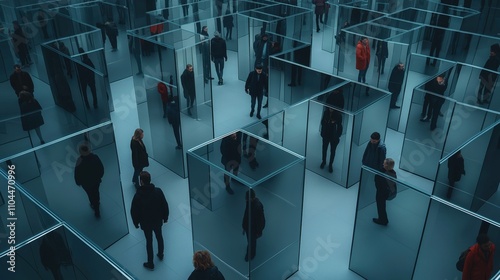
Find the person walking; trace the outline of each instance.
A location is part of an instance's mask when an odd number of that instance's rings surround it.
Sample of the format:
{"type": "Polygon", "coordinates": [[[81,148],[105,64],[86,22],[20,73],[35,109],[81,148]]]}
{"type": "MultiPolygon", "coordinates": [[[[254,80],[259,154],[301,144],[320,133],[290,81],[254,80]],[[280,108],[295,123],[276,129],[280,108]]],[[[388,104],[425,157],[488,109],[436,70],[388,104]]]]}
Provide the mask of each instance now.
{"type": "Polygon", "coordinates": [[[323,23],[323,15],[325,11],[325,4],[326,0],[313,0],[313,4],[315,5],[314,14],[315,12],[317,32],[320,32],[319,23],[323,23]]]}
{"type": "Polygon", "coordinates": [[[257,197],[256,198],[255,190],[251,189],[247,191],[245,196],[246,200],[246,205],[242,223],[243,234],[246,234],[248,243],[246,252],[245,257],[245,261],[247,261],[254,258],[256,254],[256,243],[257,239],[261,237],[265,226],[265,220],[264,209],[263,205],[257,197]]]}
{"type": "Polygon", "coordinates": [[[220,33],[216,30],[214,33],[214,38],[211,39],[211,59],[214,63],[216,71],[218,78],[218,85],[223,85],[223,77],[224,61],[227,61],[227,52],[226,43],[224,39],[220,37],[220,33]]]}
{"type": "Polygon", "coordinates": [[[131,214],[133,223],[136,228],[140,226],[144,233],[146,241],[147,261],[142,265],[149,270],[154,270],[153,253],[153,232],[154,232],[158,245],[158,250],[157,257],[162,261],[164,257],[164,242],[162,232],[162,224],[168,222],[169,214],[169,206],[162,190],[151,183],[151,175],[145,171],[140,172],[140,186],[132,201],[131,208],[131,214]]]}
{"type": "Polygon", "coordinates": [[[342,124],[342,118],[339,112],[335,111],[329,107],[324,111],[321,123],[322,151],[322,162],[319,168],[323,169],[326,164],[326,153],[329,145],[330,147],[329,174],[333,172],[333,163],[335,156],[336,149],[341,137],[343,129],[342,124]]]}
{"type": "Polygon", "coordinates": [[[94,210],[96,218],[100,218],[100,195],[99,190],[100,184],[104,175],[104,167],[99,157],[92,152],[87,144],[83,144],[79,146],[79,150],[80,156],[77,161],[74,171],[74,177],[76,185],[81,186],[87,194],[90,204],[91,208],[94,210]]]}
{"type": "Polygon", "coordinates": [[[145,146],[142,140],[144,136],[143,129],[137,128],[134,133],[133,137],[132,137],[130,145],[132,156],[132,163],[134,168],[134,172],[132,180],[136,188],[139,188],[139,175],[145,167],[149,166],[148,154],[145,146]]]}
{"type": "Polygon", "coordinates": [[[405,70],[403,62],[399,62],[393,69],[390,76],[388,84],[388,89],[391,93],[391,97],[390,106],[391,109],[396,109],[400,108],[400,107],[396,105],[397,100],[399,95],[401,91],[404,78],[405,70]]]}
{"type": "Polygon", "coordinates": [[[256,117],[261,120],[261,113],[260,115],[262,105],[262,101],[264,93],[264,89],[266,92],[268,88],[268,78],[266,73],[262,71],[263,67],[261,64],[257,64],[254,71],[250,72],[246,80],[245,87],[245,92],[251,96],[251,108],[250,117],[253,117],[255,109],[255,104],[257,100],[257,113],[256,117]]]}
{"type": "Polygon", "coordinates": [[[193,67],[191,64],[186,64],[186,68],[181,76],[181,83],[183,88],[184,94],[184,98],[185,98],[187,102],[188,115],[192,117],[192,112],[191,110],[193,107],[195,100],[196,96],[195,85],[195,80],[194,76],[193,67]]]}
{"type": "MultiPolygon", "coordinates": [[[[389,184],[396,184],[395,182],[384,177],[379,175],[375,175],[376,197],[376,202],[377,208],[378,218],[373,218],[373,222],[377,224],[386,226],[389,223],[386,210],[386,201],[388,198],[390,193],[389,188],[389,184]]],[[[396,173],[393,168],[394,168],[395,164],[394,160],[391,158],[386,158],[383,163],[383,167],[380,171],[384,173],[393,178],[397,178],[396,173]]]]}
{"type": "Polygon", "coordinates": [[[194,269],[188,278],[188,280],[208,280],[206,279],[215,280],[225,280],[223,275],[214,264],[212,260],[209,252],[205,250],[197,251],[193,254],[193,263],[194,269]]]}

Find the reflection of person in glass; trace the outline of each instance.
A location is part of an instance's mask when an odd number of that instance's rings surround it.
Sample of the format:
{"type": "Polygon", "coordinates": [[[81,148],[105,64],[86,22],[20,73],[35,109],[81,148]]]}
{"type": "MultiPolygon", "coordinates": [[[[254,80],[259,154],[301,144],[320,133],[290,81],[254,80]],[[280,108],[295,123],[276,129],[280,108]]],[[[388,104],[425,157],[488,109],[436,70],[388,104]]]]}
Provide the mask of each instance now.
{"type": "Polygon", "coordinates": [[[186,0],[180,0],[180,4],[182,5],[183,16],[186,17],[188,16],[189,10],[189,5],[187,3],[189,2],[186,0]]]}
{"type": "Polygon", "coordinates": [[[65,45],[63,42],[59,42],[59,43],[58,47],[61,52],[67,56],[63,58],[66,69],[67,74],[71,79],[72,77],[72,70],[71,65],[70,54],[69,50],[65,45]]]}
{"type": "Polygon", "coordinates": [[[358,40],[358,43],[356,47],[356,69],[359,70],[358,77],[358,82],[361,82],[366,83],[366,74],[369,66],[370,60],[370,51],[369,42],[368,38],[364,37],[363,36],[359,42],[358,40]]]}
{"type": "Polygon", "coordinates": [[[326,163],[326,153],[328,149],[328,146],[330,146],[330,150],[329,171],[331,174],[333,171],[333,163],[335,156],[336,149],[343,131],[341,114],[331,108],[328,108],[324,111],[321,123],[322,150],[322,162],[319,168],[323,169],[326,163]]]}
{"type": "Polygon", "coordinates": [[[34,98],[32,94],[26,91],[21,91],[19,95],[19,103],[21,115],[21,119],[22,127],[24,131],[29,131],[34,129],[42,145],[45,143],[41,133],[40,126],[44,124],[44,120],[42,114],[42,109],[38,101],[34,98]]]}
{"type": "Polygon", "coordinates": [[[498,75],[490,71],[497,71],[500,65],[500,57],[499,59],[500,51],[500,46],[498,43],[490,46],[490,56],[483,68],[484,68],[480,73],[479,79],[480,81],[479,89],[477,97],[477,104],[484,104],[482,103],[489,104],[490,102],[490,95],[493,89],[498,75]]]}
{"type": "Polygon", "coordinates": [[[50,270],[55,280],[62,280],[63,278],[60,268],[62,264],[64,266],[72,265],[72,258],[70,250],[67,248],[66,243],[64,239],[58,232],[53,231],[46,234],[42,239],[41,246],[40,244],[39,252],[42,264],[45,268],[50,270]]]}
{"type": "Polygon", "coordinates": [[[89,146],[85,144],[79,145],[79,150],[80,156],[77,160],[74,173],[74,177],[76,185],[81,186],[87,194],[91,207],[95,213],[95,217],[100,218],[100,198],[99,189],[102,178],[104,174],[104,167],[99,157],[91,152],[89,146]]]}
{"type": "Polygon", "coordinates": [[[262,106],[262,101],[265,89],[267,92],[268,84],[268,80],[267,73],[263,72],[263,65],[259,64],[255,66],[255,71],[250,72],[246,80],[245,87],[245,92],[251,96],[251,108],[250,117],[253,117],[254,114],[255,104],[257,100],[257,113],[256,117],[261,120],[261,116],[260,114],[262,106]]]}
{"type": "Polygon", "coordinates": [[[216,280],[226,280],[222,274],[214,264],[212,260],[209,252],[205,250],[200,251],[196,251],[193,256],[193,264],[194,268],[193,272],[189,276],[188,280],[203,280],[207,279],[216,280]]]}
{"type": "Polygon", "coordinates": [[[32,64],[31,59],[29,54],[28,43],[28,39],[27,39],[21,26],[17,20],[13,22],[14,32],[15,33],[11,34],[12,38],[12,42],[14,47],[15,52],[18,56],[20,60],[23,67],[26,67],[32,64]]]}
{"type": "Polygon", "coordinates": [[[82,55],[82,61],[87,67],[77,63],[77,67],[81,92],[84,98],[85,104],[88,110],[90,107],[87,96],[87,86],[90,87],[93,99],[93,104],[94,108],[98,108],[98,103],[97,99],[95,79],[95,75],[92,69],[96,68],[95,67],[91,60],[82,48],[79,48],[79,51],[82,55]]]}
{"type": "MultiPolygon", "coordinates": [[[[380,225],[387,225],[388,221],[386,209],[386,201],[390,194],[389,189],[389,184],[396,184],[392,181],[379,175],[375,175],[376,197],[376,201],[378,216],[378,218],[373,218],[373,222],[380,225]]],[[[392,177],[397,178],[396,173],[393,168],[394,168],[395,164],[394,160],[390,158],[386,158],[383,163],[383,169],[380,171],[392,177]]]]}
{"type": "Polygon", "coordinates": [[[159,82],[157,85],[157,90],[161,97],[162,102],[163,114],[163,118],[166,118],[167,116],[167,112],[168,96],[169,98],[168,92],[168,88],[166,84],[162,82],[159,82]]]}
{"type": "Polygon", "coordinates": [[[188,108],[188,115],[192,116],[192,112],[191,110],[194,104],[196,96],[195,87],[195,80],[194,76],[193,67],[191,64],[186,64],[186,68],[181,76],[181,83],[183,88],[184,94],[184,98],[186,99],[188,108]]]}
{"type": "Polygon", "coordinates": [[[151,176],[148,172],[144,171],[140,173],[140,187],[134,196],[131,206],[131,214],[134,225],[137,228],[141,227],[145,235],[147,255],[147,262],[143,263],[144,267],[149,270],[154,270],[153,253],[153,231],[156,237],[158,245],[158,251],[157,255],[160,260],[163,260],[164,256],[164,242],[162,234],[162,224],[168,222],[169,212],[169,206],[162,190],[151,183],[151,176]]]}
{"type": "Polygon", "coordinates": [[[227,8],[225,16],[223,18],[223,25],[226,30],[226,34],[225,36],[226,40],[231,40],[232,38],[232,30],[234,26],[234,19],[232,15],[230,15],[230,11],[229,8],[227,8]]]}
{"type": "Polygon", "coordinates": [[[214,31],[214,38],[211,39],[211,59],[214,63],[216,71],[218,78],[218,85],[223,85],[223,77],[224,61],[227,61],[227,51],[226,44],[225,40],[220,37],[220,33],[218,31],[214,31]]]}
{"type": "Polygon", "coordinates": [[[451,156],[448,160],[447,167],[448,165],[448,175],[449,185],[446,197],[451,198],[452,193],[455,186],[455,182],[460,181],[461,177],[461,176],[466,174],[464,166],[464,160],[461,154],[461,151],[457,151],[456,153],[451,156]]]}
{"type": "MultiPolygon", "coordinates": [[[[241,163],[241,132],[236,133],[236,132],[222,139],[220,147],[221,156],[221,162],[225,168],[226,171],[230,172],[231,170],[235,176],[238,176],[239,167],[241,163]]],[[[234,192],[230,186],[230,177],[225,174],[224,177],[224,181],[227,192],[232,195],[234,192]]]]}
{"type": "Polygon", "coordinates": [[[247,247],[247,251],[245,257],[245,261],[247,261],[254,258],[256,254],[256,244],[257,238],[260,238],[265,227],[265,220],[264,209],[263,205],[257,197],[256,198],[255,190],[251,189],[247,191],[245,196],[246,200],[246,205],[242,223],[243,233],[246,234],[248,243],[247,247]]]}
{"type": "Polygon", "coordinates": [[[476,239],[477,243],[470,247],[464,263],[462,278],[464,280],[490,279],[492,275],[495,249],[495,244],[490,241],[489,237],[485,234],[479,234],[476,239]]]}
{"type": "MultiPolygon", "coordinates": [[[[438,117],[441,113],[440,111],[442,106],[444,103],[445,99],[439,96],[444,96],[447,86],[445,82],[445,78],[443,76],[439,76],[425,85],[425,90],[437,94],[437,96],[426,93],[426,97],[428,104],[428,110],[426,119],[421,119],[421,121],[426,122],[430,120],[431,121],[430,128],[431,132],[435,129],[437,125],[437,121],[438,117]]],[[[424,101],[424,110],[426,105],[424,101]]],[[[425,113],[422,111],[422,115],[425,113]]]]}
{"type": "Polygon", "coordinates": [[[320,30],[319,24],[320,22],[323,23],[323,15],[325,11],[325,0],[313,0],[312,2],[315,6],[314,12],[316,17],[316,29],[318,33],[320,30]]]}
{"type": "Polygon", "coordinates": [[[31,77],[29,73],[22,70],[20,65],[16,64],[15,66],[14,64],[14,71],[10,76],[10,83],[17,97],[18,96],[19,97],[20,92],[24,90],[30,92],[32,95],[34,91],[34,85],[31,77]]]}
{"type": "Polygon", "coordinates": [[[118,28],[116,24],[111,17],[105,23],[105,28],[106,34],[110,42],[112,47],[112,52],[117,51],[117,38],[119,31],[118,33],[118,28]]]}
{"type": "Polygon", "coordinates": [[[168,103],[167,110],[168,121],[172,126],[177,145],[175,148],[179,150],[183,147],[182,145],[180,129],[180,115],[179,104],[179,100],[178,96],[176,96],[171,98],[170,102],[168,103]]]}
{"type": "Polygon", "coordinates": [[[385,144],[381,141],[379,132],[373,132],[370,137],[370,140],[365,149],[362,160],[362,164],[376,170],[381,170],[383,167],[383,163],[386,157],[386,148],[385,144]]]}
{"type": "Polygon", "coordinates": [[[130,145],[132,156],[132,163],[134,168],[134,172],[132,181],[137,189],[139,186],[139,175],[145,167],[149,166],[148,154],[147,153],[146,148],[142,140],[144,136],[143,129],[137,128],[134,133],[133,137],[132,137],[130,145]]]}
{"type": "Polygon", "coordinates": [[[404,65],[402,62],[399,62],[393,69],[390,76],[388,84],[388,89],[391,93],[391,97],[390,106],[391,109],[396,109],[400,108],[400,107],[396,105],[397,100],[399,95],[401,91],[402,86],[405,72],[404,65]]]}

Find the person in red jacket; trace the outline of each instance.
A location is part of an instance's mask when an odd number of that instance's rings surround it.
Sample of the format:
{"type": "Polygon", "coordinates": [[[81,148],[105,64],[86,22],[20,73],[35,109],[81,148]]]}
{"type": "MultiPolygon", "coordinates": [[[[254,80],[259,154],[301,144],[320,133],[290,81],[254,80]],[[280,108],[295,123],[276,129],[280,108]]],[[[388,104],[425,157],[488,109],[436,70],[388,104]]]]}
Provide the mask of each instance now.
{"type": "Polygon", "coordinates": [[[166,84],[162,82],[159,82],[157,85],[157,90],[161,97],[163,109],[163,118],[166,118],[167,116],[167,111],[168,99],[169,95],[168,92],[168,88],[166,84]]]}
{"type": "Polygon", "coordinates": [[[481,234],[476,238],[477,243],[470,247],[464,265],[462,277],[462,280],[486,280],[491,278],[493,267],[493,262],[495,249],[495,245],[491,242],[486,234],[481,234]]]}
{"type": "Polygon", "coordinates": [[[368,38],[364,37],[362,37],[360,41],[358,41],[356,48],[356,69],[359,70],[358,78],[358,82],[361,82],[365,83],[366,81],[366,73],[369,66],[370,60],[370,51],[369,42],[368,38]]]}

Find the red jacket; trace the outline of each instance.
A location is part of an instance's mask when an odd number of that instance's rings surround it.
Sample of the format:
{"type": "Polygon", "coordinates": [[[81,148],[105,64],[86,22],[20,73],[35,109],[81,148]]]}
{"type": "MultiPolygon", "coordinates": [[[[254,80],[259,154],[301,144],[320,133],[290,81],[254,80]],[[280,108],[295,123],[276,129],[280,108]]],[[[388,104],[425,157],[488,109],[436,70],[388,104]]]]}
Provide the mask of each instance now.
{"type": "Polygon", "coordinates": [[[356,69],[359,70],[363,70],[367,69],[368,66],[370,61],[370,49],[369,44],[368,42],[366,46],[364,45],[360,39],[356,47],[356,69]]]}
{"type": "Polygon", "coordinates": [[[485,256],[480,247],[477,243],[470,247],[470,250],[466,258],[462,275],[462,280],[486,280],[490,279],[492,273],[493,267],[493,262],[494,256],[495,246],[492,242],[489,249],[490,253],[488,260],[486,260],[485,256]]]}
{"type": "Polygon", "coordinates": [[[159,82],[157,86],[158,93],[162,96],[161,97],[162,101],[164,102],[168,101],[168,90],[167,86],[163,82],[159,82]]]}

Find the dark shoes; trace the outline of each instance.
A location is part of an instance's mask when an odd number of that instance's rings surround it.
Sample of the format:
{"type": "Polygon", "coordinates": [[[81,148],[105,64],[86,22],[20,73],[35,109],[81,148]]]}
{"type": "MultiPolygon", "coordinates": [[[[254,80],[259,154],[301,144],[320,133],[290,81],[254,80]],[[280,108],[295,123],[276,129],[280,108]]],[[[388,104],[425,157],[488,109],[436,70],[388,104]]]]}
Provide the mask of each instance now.
{"type": "Polygon", "coordinates": [[[330,163],[329,168],[329,173],[333,173],[333,167],[330,163]]]}
{"type": "Polygon", "coordinates": [[[400,107],[401,106],[393,105],[389,107],[391,108],[389,109],[399,109],[400,107]]]}
{"type": "Polygon", "coordinates": [[[250,117],[253,117],[254,113],[253,109],[250,113],[250,117]]]}
{"type": "Polygon", "coordinates": [[[267,103],[262,107],[264,108],[268,108],[268,103],[267,103]]]}
{"type": "Polygon", "coordinates": [[[235,194],[234,193],[234,192],[228,184],[226,187],[226,191],[231,195],[235,194]]]}
{"type": "Polygon", "coordinates": [[[260,114],[258,114],[255,116],[259,119],[261,119],[262,118],[260,114]]]}
{"type": "Polygon", "coordinates": [[[326,163],[324,162],[322,162],[320,166],[321,170],[322,169],[325,167],[326,163]]]}
{"type": "Polygon", "coordinates": [[[253,159],[253,160],[249,162],[249,164],[252,170],[255,170],[259,165],[259,164],[256,159],[253,159]]]}
{"type": "Polygon", "coordinates": [[[179,145],[174,148],[178,150],[179,150],[183,148],[182,145],[179,145]]]}
{"type": "Polygon", "coordinates": [[[377,218],[373,218],[373,222],[380,225],[386,226],[388,223],[388,221],[381,221],[381,220],[377,218]]]}
{"type": "Polygon", "coordinates": [[[163,260],[164,256],[164,254],[159,254],[158,252],[157,256],[160,260],[161,262],[163,260]]]}
{"type": "Polygon", "coordinates": [[[155,270],[154,269],[154,264],[146,262],[142,264],[144,265],[143,266],[147,269],[151,271],[155,270]]]}
{"type": "Polygon", "coordinates": [[[430,118],[424,117],[426,118],[421,118],[420,121],[423,122],[429,122],[430,120],[430,118]]]}
{"type": "MultiPolygon", "coordinates": [[[[246,254],[245,257],[245,261],[248,262],[248,258],[249,260],[248,255],[249,254],[246,254]]],[[[256,255],[251,256],[250,260],[251,259],[252,261],[255,257],[255,256],[256,255]]]]}

